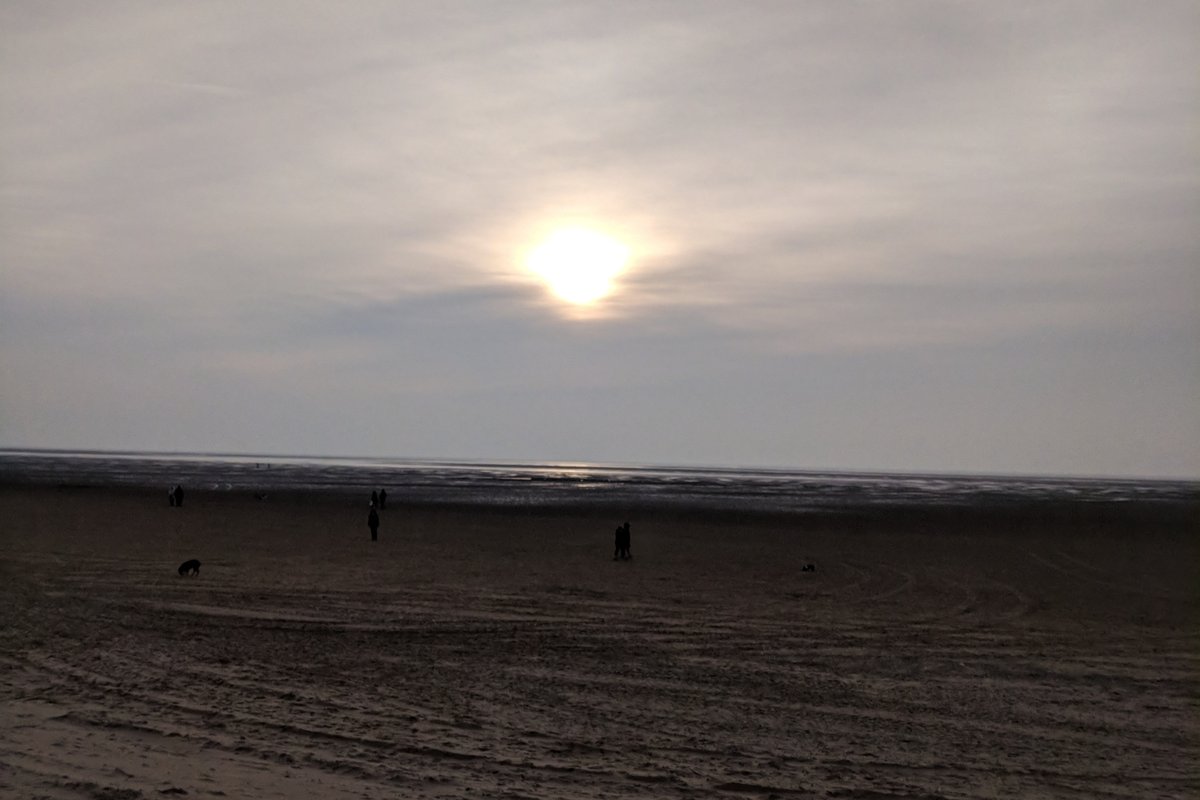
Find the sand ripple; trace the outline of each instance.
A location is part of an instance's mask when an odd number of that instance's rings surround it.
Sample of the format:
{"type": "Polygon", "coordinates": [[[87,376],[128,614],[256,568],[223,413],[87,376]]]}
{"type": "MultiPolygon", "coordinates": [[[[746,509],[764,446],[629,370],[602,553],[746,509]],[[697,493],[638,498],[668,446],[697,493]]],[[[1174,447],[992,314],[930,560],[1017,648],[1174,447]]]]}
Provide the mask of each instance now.
{"type": "Polygon", "coordinates": [[[1087,539],[980,532],[974,535],[708,528],[668,522],[635,524],[635,562],[607,561],[605,526],[592,519],[390,513],[376,548],[348,518],[344,531],[329,525],[341,510],[293,512],[236,506],[186,509],[191,517],[142,510],[127,499],[89,500],[88,512],[0,497],[8,524],[0,552],[3,580],[0,718],[0,790],[7,796],[117,799],[179,796],[313,798],[749,797],[766,798],[1187,797],[1199,794],[1197,684],[1195,543],[1179,538],[1106,551],[1087,539]],[[194,554],[206,561],[200,578],[179,579],[172,567],[194,554]]]}

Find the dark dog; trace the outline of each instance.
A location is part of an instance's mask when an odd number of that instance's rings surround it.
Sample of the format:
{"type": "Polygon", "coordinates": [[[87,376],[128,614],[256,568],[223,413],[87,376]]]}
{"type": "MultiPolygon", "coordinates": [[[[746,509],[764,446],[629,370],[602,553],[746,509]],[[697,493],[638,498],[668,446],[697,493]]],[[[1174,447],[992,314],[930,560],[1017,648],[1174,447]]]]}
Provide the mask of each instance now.
{"type": "Polygon", "coordinates": [[[201,564],[200,560],[192,559],[182,563],[178,569],[179,576],[190,575],[198,576],[201,564]]]}

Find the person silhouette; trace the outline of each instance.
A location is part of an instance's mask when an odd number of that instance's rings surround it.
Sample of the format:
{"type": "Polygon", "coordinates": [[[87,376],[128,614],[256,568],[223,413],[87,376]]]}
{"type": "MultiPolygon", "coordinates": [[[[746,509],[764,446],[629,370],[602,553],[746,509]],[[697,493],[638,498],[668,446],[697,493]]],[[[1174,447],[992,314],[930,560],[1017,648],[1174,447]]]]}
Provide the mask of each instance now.
{"type": "Polygon", "coordinates": [[[626,560],[631,558],[630,546],[630,526],[627,521],[624,524],[617,527],[615,531],[615,543],[613,560],[626,560]]]}
{"type": "Polygon", "coordinates": [[[372,541],[377,541],[379,524],[380,520],[374,504],[372,504],[369,511],[368,520],[368,526],[370,530],[372,541]]]}
{"type": "Polygon", "coordinates": [[[379,506],[379,495],[377,491],[373,490],[371,494],[370,504],[373,508],[379,506]]]}
{"type": "Polygon", "coordinates": [[[386,508],[387,493],[386,489],[382,489],[379,493],[379,507],[381,510],[386,508]]]}
{"type": "Polygon", "coordinates": [[[177,485],[174,490],[174,503],[176,507],[182,507],[184,496],[184,491],[181,485],[177,485]]]}

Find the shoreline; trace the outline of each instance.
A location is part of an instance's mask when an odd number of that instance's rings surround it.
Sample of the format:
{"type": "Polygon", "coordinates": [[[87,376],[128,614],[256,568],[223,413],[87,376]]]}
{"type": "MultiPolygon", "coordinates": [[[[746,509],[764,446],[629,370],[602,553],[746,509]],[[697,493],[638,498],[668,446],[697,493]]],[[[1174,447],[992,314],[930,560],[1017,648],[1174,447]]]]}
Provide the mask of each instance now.
{"type": "MultiPolygon", "coordinates": [[[[922,505],[877,503],[834,509],[781,510],[763,507],[691,507],[682,503],[658,503],[639,497],[543,502],[501,502],[486,499],[436,500],[407,498],[396,490],[391,494],[388,510],[399,509],[512,517],[571,517],[613,520],[623,515],[644,519],[713,524],[741,523],[768,526],[792,524],[856,530],[875,528],[949,531],[982,526],[1006,528],[1009,532],[1118,533],[1135,529],[1140,536],[1151,533],[1193,536],[1200,533],[1200,501],[1058,501],[1013,499],[968,505],[951,503],[922,505]]],[[[292,506],[302,508],[366,508],[370,486],[310,489],[290,488],[267,490],[263,499],[256,499],[256,493],[245,489],[187,489],[189,508],[205,502],[244,504],[250,507],[292,506]]],[[[0,494],[32,492],[49,497],[94,494],[135,498],[151,505],[162,502],[166,489],[159,487],[78,483],[53,485],[0,482],[0,494]]]]}

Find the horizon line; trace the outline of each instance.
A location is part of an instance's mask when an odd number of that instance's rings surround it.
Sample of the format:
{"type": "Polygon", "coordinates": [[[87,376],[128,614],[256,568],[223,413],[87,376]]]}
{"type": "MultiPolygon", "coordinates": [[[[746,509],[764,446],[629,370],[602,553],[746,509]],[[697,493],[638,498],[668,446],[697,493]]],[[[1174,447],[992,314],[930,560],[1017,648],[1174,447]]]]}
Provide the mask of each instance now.
{"type": "Polygon", "coordinates": [[[139,450],[84,448],[0,446],[0,456],[20,454],[139,457],[192,457],[250,459],[373,461],[391,461],[403,464],[438,464],[452,466],[551,467],[654,471],[739,472],[760,472],[788,474],[835,475],[871,477],[887,476],[1105,481],[1144,481],[1197,484],[1200,489],[1200,476],[1111,474],[1069,474],[971,471],[966,472],[910,470],[888,470],[876,468],[825,468],[786,466],[612,462],[553,459],[536,460],[411,456],[304,454],[202,451],[198,450],[139,450]]]}

